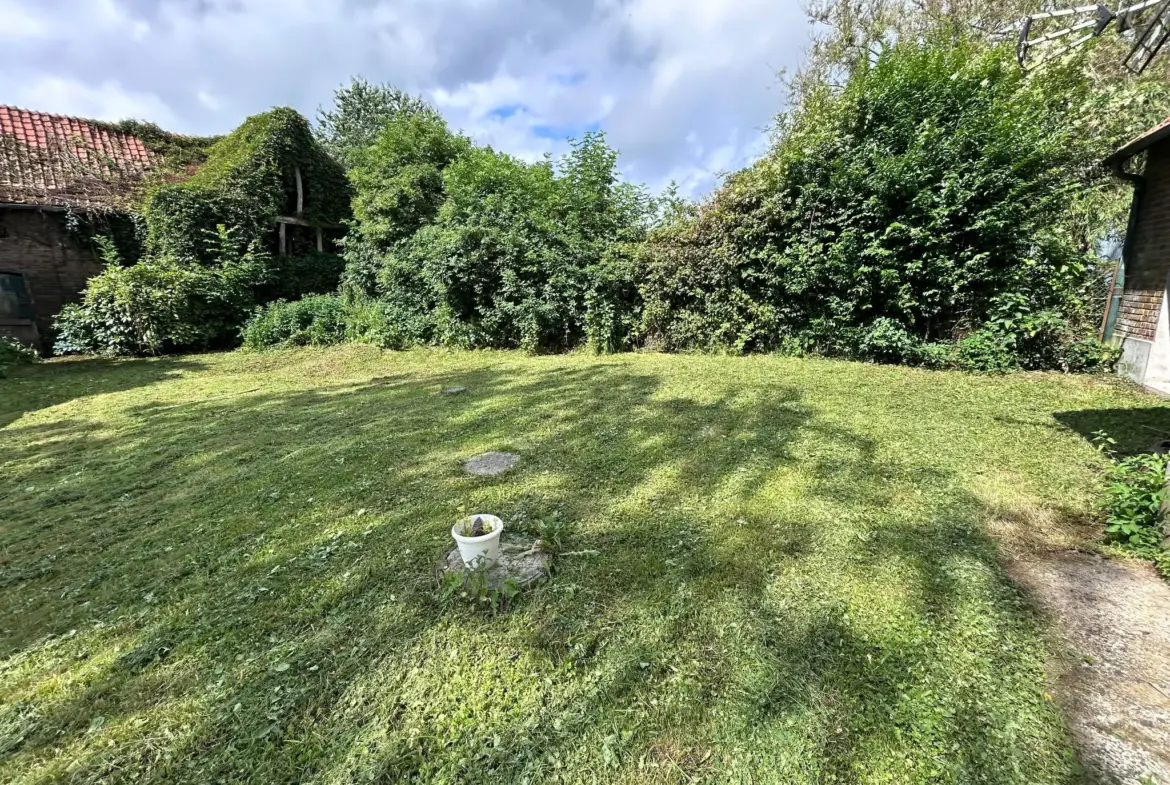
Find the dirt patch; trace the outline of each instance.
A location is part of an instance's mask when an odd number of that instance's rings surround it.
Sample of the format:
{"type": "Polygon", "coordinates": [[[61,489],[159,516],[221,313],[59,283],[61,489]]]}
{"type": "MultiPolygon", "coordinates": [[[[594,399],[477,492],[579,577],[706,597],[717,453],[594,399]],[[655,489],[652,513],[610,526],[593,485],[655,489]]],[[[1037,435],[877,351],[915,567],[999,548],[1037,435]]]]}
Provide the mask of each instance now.
{"type": "Polygon", "coordinates": [[[1052,666],[1052,680],[1083,762],[1100,782],[1170,785],[1170,587],[1145,564],[1076,551],[1020,548],[1008,538],[1006,567],[1012,577],[1050,618],[1062,658],[1052,666]]]}

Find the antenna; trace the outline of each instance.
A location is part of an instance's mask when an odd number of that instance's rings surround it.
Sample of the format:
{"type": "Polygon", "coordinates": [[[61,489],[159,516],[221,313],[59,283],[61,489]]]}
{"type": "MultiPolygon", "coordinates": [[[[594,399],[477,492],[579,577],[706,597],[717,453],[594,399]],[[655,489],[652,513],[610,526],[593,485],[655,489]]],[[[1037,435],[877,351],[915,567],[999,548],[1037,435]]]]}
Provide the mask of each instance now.
{"type": "MultiPolygon", "coordinates": [[[[1133,29],[1134,43],[1123,64],[1134,74],[1142,73],[1170,37],[1170,0],[1139,0],[1115,11],[1102,4],[1041,12],[1025,17],[1020,24],[1017,46],[1017,57],[1021,67],[1027,70],[1037,68],[1100,35],[1117,19],[1117,32],[1124,34],[1133,29]],[[1033,37],[1034,27],[1039,23],[1057,18],[1068,25],[1033,37]],[[1147,25],[1140,30],[1138,16],[1149,8],[1155,8],[1147,25]]],[[[1011,31],[1011,27],[997,32],[997,37],[1006,37],[1011,31]]]]}

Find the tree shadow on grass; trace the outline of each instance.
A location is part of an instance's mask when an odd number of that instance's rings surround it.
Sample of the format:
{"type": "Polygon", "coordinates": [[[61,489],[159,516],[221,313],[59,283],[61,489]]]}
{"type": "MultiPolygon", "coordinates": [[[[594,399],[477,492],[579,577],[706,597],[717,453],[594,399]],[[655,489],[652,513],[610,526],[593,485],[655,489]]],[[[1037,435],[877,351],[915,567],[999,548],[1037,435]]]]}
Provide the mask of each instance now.
{"type": "Polygon", "coordinates": [[[159,383],[177,377],[180,373],[198,371],[206,366],[201,361],[191,358],[166,357],[132,360],[92,357],[74,358],[29,366],[18,366],[10,370],[8,378],[0,378],[0,430],[25,414],[58,405],[79,398],[123,391],[159,383]]]}
{"type": "Polygon", "coordinates": [[[978,527],[979,505],[948,473],[890,460],[873,439],[822,419],[796,388],[728,390],[715,397],[667,397],[656,377],[601,361],[588,368],[509,375],[490,369],[457,374],[390,377],[305,391],[131,409],[129,426],[98,432],[85,420],[8,430],[20,444],[0,457],[6,490],[22,488],[26,464],[36,464],[37,490],[13,492],[3,545],[20,545],[0,576],[5,703],[0,741],[11,771],[32,781],[112,777],[151,781],[505,781],[602,778],[669,782],[722,772],[759,780],[851,781],[873,770],[900,781],[1061,782],[1059,726],[1041,700],[1031,630],[978,527]],[[555,513],[576,525],[555,576],[498,617],[437,601],[434,569],[446,547],[446,524],[465,510],[493,510],[522,530],[555,513]],[[465,476],[459,461],[493,448],[520,452],[520,468],[497,479],[465,476]],[[925,487],[944,502],[916,507],[906,501],[925,487]],[[436,395],[448,383],[469,388],[463,396],[436,395]],[[61,677],[73,681],[68,689],[45,688],[61,677]]]}

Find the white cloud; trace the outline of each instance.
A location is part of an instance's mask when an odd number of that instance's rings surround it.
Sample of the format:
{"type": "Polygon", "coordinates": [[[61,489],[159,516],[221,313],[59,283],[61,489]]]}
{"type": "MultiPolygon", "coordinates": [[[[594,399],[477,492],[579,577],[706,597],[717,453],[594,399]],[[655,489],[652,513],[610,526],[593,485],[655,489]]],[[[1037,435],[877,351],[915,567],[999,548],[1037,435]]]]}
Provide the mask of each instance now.
{"type": "Polygon", "coordinates": [[[0,0],[0,40],[8,39],[13,40],[32,40],[43,38],[48,31],[48,26],[43,18],[31,11],[14,0],[0,0]]]}
{"type": "Polygon", "coordinates": [[[196,97],[199,103],[211,111],[216,112],[220,111],[220,102],[211,94],[202,90],[196,91],[196,97]]]}
{"type": "Polygon", "coordinates": [[[796,0],[290,0],[0,0],[0,102],[77,114],[144,117],[184,133],[223,133],[249,115],[276,105],[291,105],[311,117],[336,86],[356,74],[429,95],[453,124],[481,141],[530,160],[565,149],[563,137],[599,124],[622,154],[625,173],[658,188],[674,177],[696,194],[712,187],[718,169],[738,167],[760,153],[763,131],[782,104],[775,71],[798,62],[808,29],[796,0]]]}
{"type": "Polygon", "coordinates": [[[76,116],[108,121],[124,119],[146,119],[165,127],[174,127],[179,120],[166,104],[156,96],[128,91],[116,82],[110,81],[93,86],[78,81],[52,76],[42,76],[13,90],[11,104],[51,113],[76,116]]]}

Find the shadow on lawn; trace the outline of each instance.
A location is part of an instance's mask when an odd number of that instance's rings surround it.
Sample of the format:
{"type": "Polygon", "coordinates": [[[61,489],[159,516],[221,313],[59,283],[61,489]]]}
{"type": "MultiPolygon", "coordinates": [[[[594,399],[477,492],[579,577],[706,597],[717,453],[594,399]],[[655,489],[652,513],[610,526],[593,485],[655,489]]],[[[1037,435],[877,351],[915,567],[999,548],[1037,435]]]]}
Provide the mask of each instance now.
{"type": "Polygon", "coordinates": [[[6,430],[29,441],[0,455],[15,500],[3,533],[1,654],[12,698],[0,712],[0,748],[14,768],[41,758],[46,774],[86,781],[136,772],[136,782],[217,781],[516,781],[589,770],[651,781],[687,781],[735,766],[815,781],[851,781],[873,766],[955,781],[1054,781],[1056,740],[1018,730],[1044,708],[1038,685],[1020,686],[1040,665],[1019,661],[1011,646],[1032,641],[1025,609],[998,570],[993,546],[978,528],[980,507],[948,473],[885,459],[874,440],[824,421],[794,388],[732,390],[713,400],[662,397],[657,378],[602,361],[586,369],[555,369],[514,377],[492,369],[448,375],[385,377],[365,383],[129,411],[137,424],[100,434],[86,421],[6,430]],[[443,532],[461,508],[495,510],[521,528],[552,514],[591,524],[571,535],[570,548],[601,555],[562,558],[555,578],[498,618],[439,604],[433,569],[447,545],[443,532]],[[500,478],[465,477],[458,461],[492,448],[523,454],[521,468],[500,478]],[[879,591],[885,579],[898,591],[879,599],[905,616],[857,622],[851,592],[879,591]],[[798,486],[809,509],[778,512],[759,496],[780,481],[798,486]],[[942,495],[944,505],[889,514],[923,488],[942,495]],[[38,700],[35,686],[65,673],[76,681],[71,690],[38,700]],[[993,630],[973,637],[963,621],[975,613],[993,630]],[[494,665],[470,674],[462,664],[479,657],[494,665]],[[463,396],[436,396],[449,383],[469,388],[463,396]],[[958,660],[972,678],[953,678],[958,660]]]}
{"type": "Polygon", "coordinates": [[[63,360],[50,363],[14,367],[7,378],[0,378],[0,430],[26,413],[58,405],[78,398],[124,391],[161,382],[176,377],[180,372],[201,370],[205,365],[195,359],[166,357],[134,360],[88,357],[63,360]]]}
{"type": "Polygon", "coordinates": [[[1141,408],[1104,409],[1059,412],[1052,415],[1061,424],[1092,443],[1098,433],[1103,432],[1116,441],[1114,448],[1121,456],[1154,451],[1170,439],[1170,406],[1141,408]]]}

